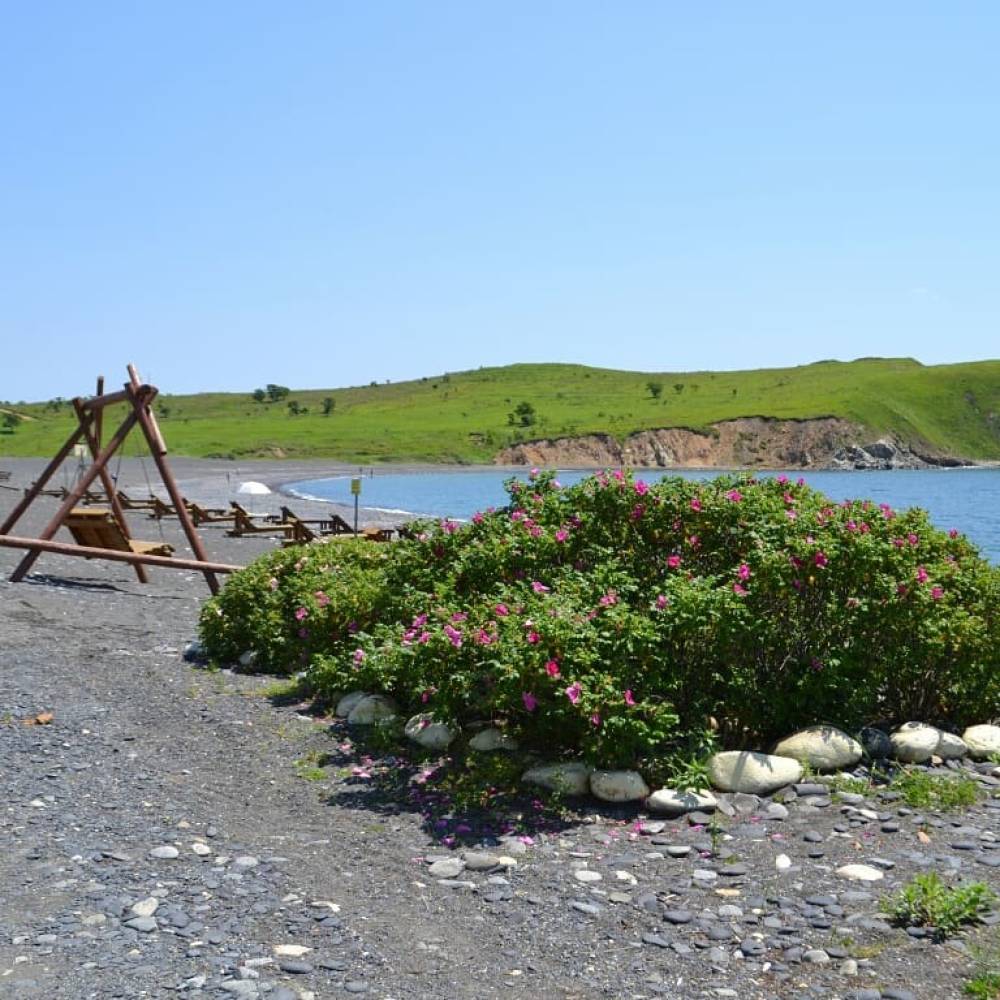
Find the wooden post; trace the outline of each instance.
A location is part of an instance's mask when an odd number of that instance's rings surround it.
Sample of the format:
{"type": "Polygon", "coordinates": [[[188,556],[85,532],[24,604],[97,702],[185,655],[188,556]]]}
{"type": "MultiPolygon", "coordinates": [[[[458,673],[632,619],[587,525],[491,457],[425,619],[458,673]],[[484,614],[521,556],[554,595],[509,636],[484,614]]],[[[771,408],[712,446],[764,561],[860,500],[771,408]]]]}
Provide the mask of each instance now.
{"type": "MultiPolygon", "coordinates": [[[[129,388],[133,394],[134,412],[147,440],[153,457],[187,539],[197,560],[207,562],[208,558],[199,534],[193,524],[184,499],[165,460],[167,449],[150,406],[157,390],[140,385],[137,373],[133,365],[129,365],[130,384],[129,388]]],[[[212,594],[218,594],[219,583],[214,573],[206,569],[204,575],[212,594]]]]}
{"type": "Polygon", "coordinates": [[[107,549],[50,540],[42,540],[0,535],[0,547],[36,549],[62,555],[83,557],[185,570],[200,570],[207,569],[214,573],[230,573],[240,571],[243,567],[228,564],[189,559],[128,552],[121,550],[107,549]]]}

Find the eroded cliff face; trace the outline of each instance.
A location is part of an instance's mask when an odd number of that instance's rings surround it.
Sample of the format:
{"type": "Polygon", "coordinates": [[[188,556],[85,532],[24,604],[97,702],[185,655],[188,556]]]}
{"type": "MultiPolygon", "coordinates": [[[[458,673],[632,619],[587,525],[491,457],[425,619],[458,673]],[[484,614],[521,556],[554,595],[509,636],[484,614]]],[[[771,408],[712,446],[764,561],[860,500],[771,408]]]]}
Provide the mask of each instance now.
{"type": "Polygon", "coordinates": [[[918,468],[937,465],[965,464],[950,457],[916,452],[904,444],[886,437],[873,441],[861,427],[836,417],[789,421],[751,416],[715,423],[708,434],[681,428],[663,428],[636,432],[620,443],[612,435],[598,434],[523,442],[500,451],[495,457],[495,464],[572,467],[608,467],[621,466],[661,468],[918,468]]]}

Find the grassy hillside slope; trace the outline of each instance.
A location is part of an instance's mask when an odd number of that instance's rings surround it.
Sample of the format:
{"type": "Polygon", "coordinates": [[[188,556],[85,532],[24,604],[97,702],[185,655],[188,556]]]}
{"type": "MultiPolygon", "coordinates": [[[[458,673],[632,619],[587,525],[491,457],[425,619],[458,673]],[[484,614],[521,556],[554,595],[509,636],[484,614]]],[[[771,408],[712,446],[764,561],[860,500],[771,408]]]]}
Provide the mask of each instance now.
{"type": "MultiPolygon", "coordinates": [[[[795,368],[730,372],[638,373],[563,364],[516,365],[449,374],[400,383],[350,388],[294,391],[279,403],[256,403],[249,392],[159,397],[156,409],[171,452],[192,456],[314,456],[368,463],[386,461],[488,462],[500,448],[518,440],[607,432],[621,439],[635,430],[664,427],[705,428],[718,421],[749,415],[797,419],[835,415],[864,425],[873,436],[889,432],[910,443],[967,459],[1000,459],[1000,360],[930,367],[909,359],[862,359],[850,363],[826,361],[795,368]],[[537,418],[531,426],[510,425],[508,416],[523,401],[533,405],[537,418]],[[287,404],[293,401],[307,411],[293,416],[287,404]],[[334,400],[329,416],[322,413],[325,398],[334,400]]],[[[63,440],[72,424],[69,406],[51,403],[24,405],[0,404],[24,418],[13,433],[0,433],[0,455],[50,455],[63,440]]]]}

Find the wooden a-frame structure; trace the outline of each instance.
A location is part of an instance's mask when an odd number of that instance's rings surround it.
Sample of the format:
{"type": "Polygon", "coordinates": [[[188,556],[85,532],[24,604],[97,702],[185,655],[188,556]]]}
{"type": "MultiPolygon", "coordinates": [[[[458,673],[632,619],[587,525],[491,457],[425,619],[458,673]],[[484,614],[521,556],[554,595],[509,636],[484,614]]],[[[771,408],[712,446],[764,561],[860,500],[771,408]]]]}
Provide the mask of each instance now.
{"type": "Polygon", "coordinates": [[[140,582],[148,582],[145,566],[152,565],[202,571],[213,594],[218,592],[219,586],[216,574],[234,572],[242,567],[210,562],[166,460],[167,448],[150,405],[158,394],[157,387],[141,382],[134,365],[128,364],[129,380],[119,392],[104,394],[104,377],[98,378],[96,395],[88,399],[77,397],[71,401],[79,423],[59,451],[0,527],[0,546],[29,549],[9,579],[13,582],[21,581],[43,551],[131,563],[140,582]],[[108,462],[123,446],[129,434],[137,425],[141,430],[195,558],[189,559],[57,542],[52,539],[95,480],[99,479],[108,498],[112,514],[126,541],[131,537],[115,485],[108,470],[108,462]],[[10,531],[43,490],[48,482],[81,439],[91,453],[92,463],[84,469],[52,518],[36,540],[9,535],[10,531]],[[104,408],[122,402],[130,408],[123,421],[105,445],[101,443],[104,408]]]}

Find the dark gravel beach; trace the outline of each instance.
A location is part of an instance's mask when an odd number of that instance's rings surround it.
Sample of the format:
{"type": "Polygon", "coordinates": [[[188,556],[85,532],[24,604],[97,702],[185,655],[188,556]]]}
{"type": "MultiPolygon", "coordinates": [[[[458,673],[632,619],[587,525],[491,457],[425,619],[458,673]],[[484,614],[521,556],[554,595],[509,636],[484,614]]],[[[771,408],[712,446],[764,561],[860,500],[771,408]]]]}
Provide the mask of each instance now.
{"type": "MultiPolygon", "coordinates": [[[[808,782],[775,800],[720,795],[722,835],[713,843],[699,815],[667,820],[588,801],[568,811],[562,826],[529,838],[479,844],[471,855],[439,845],[406,800],[385,795],[376,778],[384,762],[360,757],[344,724],[266,695],[270,679],[208,669],[183,657],[208,590],[199,574],[154,568],[143,586],[127,565],[42,555],[22,585],[5,580],[23,553],[0,547],[0,746],[4,802],[0,838],[0,996],[57,998],[240,997],[284,1000],[354,996],[456,1000],[490,997],[565,998],[958,998],[973,967],[969,946],[998,946],[991,926],[939,944],[919,928],[892,928],[878,912],[879,901],[919,872],[936,871],[946,880],[975,879],[1000,888],[1000,801],[985,797],[1000,787],[993,765],[952,764],[979,782],[985,798],[957,814],[907,809],[893,794],[834,795],[808,782]],[[882,877],[857,882],[836,873],[847,864],[864,864],[882,877]]],[[[234,463],[174,459],[181,490],[191,500],[222,506],[231,497],[234,463]]],[[[231,539],[220,524],[201,529],[211,558],[240,565],[279,543],[264,538],[231,539]]],[[[324,464],[244,463],[237,476],[271,484],[347,470],[324,464]]],[[[129,518],[137,538],[181,542],[177,522],[129,518]]],[[[30,482],[44,462],[4,459],[16,488],[30,482]]],[[[16,534],[38,533],[58,502],[42,499],[16,534]]],[[[126,461],[120,485],[145,494],[145,472],[126,461]]],[[[303,516],[318,516],[330,506],[295,501],[303,516]]],[[[0,518],[19,494],[0,489],[0,518]]],[[[261,497],[256,510],[277,510],[279,497],[261,497]]]]}

